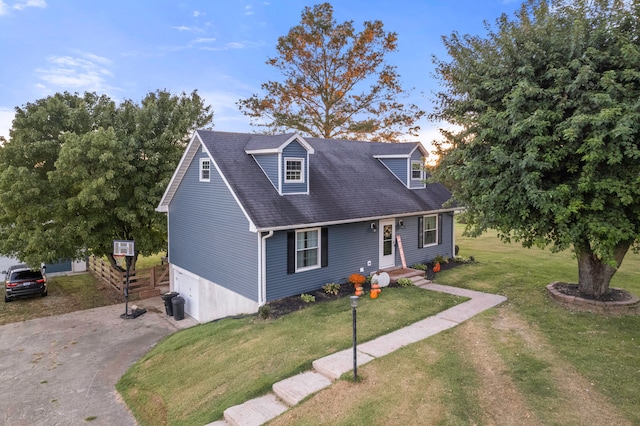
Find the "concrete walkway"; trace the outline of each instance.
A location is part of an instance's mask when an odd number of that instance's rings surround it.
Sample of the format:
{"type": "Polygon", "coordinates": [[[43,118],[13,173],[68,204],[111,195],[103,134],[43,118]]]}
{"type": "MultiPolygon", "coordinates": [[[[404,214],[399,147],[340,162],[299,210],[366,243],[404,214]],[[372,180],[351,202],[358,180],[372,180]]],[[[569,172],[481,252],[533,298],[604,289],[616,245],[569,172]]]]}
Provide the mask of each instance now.
{"type": "MultiPolygon", "coordinates": [[[[272,387],[273,392],[229,408],[224,411],[224,420],[213,422],[206,426],[256,426],[261,425],[278,416],[307,397],[331,385],[333,381],[353,369],[353,347],[313,361],[313,370],[302,373],[276,383],[272,387]]],[[[388,354],[400,348],[427,338],[440,332],[449,329],[478,314],[502,303],[507,299],[503,296],[430,283],[423,278],[413,279],[415,285],[428,290],[437,291],[470,298],[470,300],[413,324],[357,346],[357,366],[363,365],[377,358],[388,354]]]]}

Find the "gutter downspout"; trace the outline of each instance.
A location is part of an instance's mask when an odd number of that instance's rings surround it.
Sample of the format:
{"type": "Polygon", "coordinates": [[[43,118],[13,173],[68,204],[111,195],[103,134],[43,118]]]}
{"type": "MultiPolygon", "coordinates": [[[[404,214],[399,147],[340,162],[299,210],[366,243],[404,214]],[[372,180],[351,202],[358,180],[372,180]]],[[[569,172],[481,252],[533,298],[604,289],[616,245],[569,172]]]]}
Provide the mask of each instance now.
{"type": "Polygon", "coordinates": [[[258,295],[258,306],[263,306],[266,302],[266,239],[270,238],[274,233],[273,229],[265,235],[261,235],[261,241],[259,257],[259,270],[258,295]]]}

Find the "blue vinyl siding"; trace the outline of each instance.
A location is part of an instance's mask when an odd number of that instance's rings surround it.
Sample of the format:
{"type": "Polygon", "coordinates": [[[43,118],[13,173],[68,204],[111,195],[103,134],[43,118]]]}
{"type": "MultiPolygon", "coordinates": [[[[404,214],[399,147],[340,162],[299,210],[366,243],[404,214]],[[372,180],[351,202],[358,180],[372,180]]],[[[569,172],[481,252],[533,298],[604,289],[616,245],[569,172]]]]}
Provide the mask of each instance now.
{"type": "MultiPolygon", "coordinates": [[[[418,221],[419,216],[409,217],[403,217],[404,224],[404,228],[397,227],[396,234],[401,236],[406,262],[409,267],[416,263],[425,263],[429,262],[439,255],[450,257],[454,257],[452,230],[453,232],[453,213],[440,213],[441,221],[439,222],[442,228],[439,232],[441,239],[437,245],[427,247],[419,248],[419,237],[420,233],[418,221]]],[[[401,261],[399,254],[399,250],[396,250],[396,265],[400,267],[401,261]]]]}
{"type": "Polygon", "coordinates": [[[368,275],[377,269],[379,255],[378,248],[378,233],[371,232],[370,222],[339,225],[328,227],[328,266],[307,271],[287,275],[287,231],[277,232],[267,240],[267,301],[274,300],[319,289],[325,284],[330,282],[345,283],[349,275],[353,273],[358,273],[361,267],[365,269],[364,275],[368,275]],[[371,261],[372,266],[367,266],[367,261],[371,261]]]}
{"type": "Polygon", "coordinates": [[[269,154],[267,155],[254,155],[255,160],[260,166],[264,172],[276,189],[278,189],[278,158],[277,154],[269,154]]]}
{"type": "Polygon", "coordinates": [[[55,263],[48,263],[44,266],[46,266],[46,273],[50,273],[69,272],[73,270],[72,265],[72,261],[70,260],[61,260],[55,263]]]}
{"type": "MultiPolygon", "coordinates": [[[[332,282],[344,284],[351,273],[359,273],[360,267],[364,268],[364,275],[369,275],[378,269],[379,255],[379,234],[370,231],[370,221],[351,224],[337,225],[328,227],[328,267],[291,274],[287,274],[287,231],[277,232],[267,240],[267,301],[317,290],[327,283],[332,282]],[[367,266],[367,261],[371,261],[371,266],[367,266]]],[[[404,222],[404,228],[398,228],[396,219],[396,234],[401,236],[407,267],[417,263],[427,263],[440,254],[449,257],[454,257],[452,239],[453,213],[440,214],[442,218],[442,239],[439,244],[431,247],[418,248],[418,216],[402,218],[404,222]]],[[[396,247],[396,266],[402,266],[400,252],[396,247]]]]}
{"type": "Polygon", "coordinates": [[[191,163],[169,207],[169,259],[171,263],[253,300],[257,300],[258,274],[258,235],[249,231],[249,223],[212,163],[210,182],[198,182],[198,160],[207,154],[198,153],[191,163]]]}
{"type": "Polygon", "coordinates": [[[282,186],[282,194],[308,193],[308,177],[307,173],[308,167],[309,156],[305,148],[301,144],[296,141],[294,141],[284,148],[281,158],[282,164],[281,166],[283,175],[282,178],[283,185],[282,186]],[[284,183],[284,173],[286,173],[285,160],[287,158],[300,158],[304,159],[304,166],[302,171],[304,179],[304,183],[284,183]]]}
{"type": "Polygon", "coordinates": [[[386,167],[404,184],[408,187],[407,164],[407,158],[385,158],[381,160],[386,167]]]}
{"type": "MultiPolygon", "coordinates": [[[[411,171],[411,162],[414,161],[419,161],[423,162],[423,158],[422,153],[419,149],[416,149],[412,155],[410,161],[409,166],[411,171]]],[[[410,188],[414,189],[418,189],[425,188],[425,184],[424,181],[411,180],[411,175],[409,176],[410,184],[410,188]]]]}

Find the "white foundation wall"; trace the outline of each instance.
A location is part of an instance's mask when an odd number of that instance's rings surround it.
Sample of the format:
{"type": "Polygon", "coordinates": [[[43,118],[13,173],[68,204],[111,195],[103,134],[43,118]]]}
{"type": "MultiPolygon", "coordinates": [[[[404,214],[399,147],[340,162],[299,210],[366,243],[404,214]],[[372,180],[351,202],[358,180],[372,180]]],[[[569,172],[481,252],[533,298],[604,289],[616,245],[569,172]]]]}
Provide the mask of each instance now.
{"type": "Polygon", "coordinates": [[[170,286],[171,290],[179,293],[185,300],[185,313],[201,323],[205,323],[217,319],[235,315],[256,313],[258,309],[258,303],[181,268],[171,264],[170,269],[170,286]]]}

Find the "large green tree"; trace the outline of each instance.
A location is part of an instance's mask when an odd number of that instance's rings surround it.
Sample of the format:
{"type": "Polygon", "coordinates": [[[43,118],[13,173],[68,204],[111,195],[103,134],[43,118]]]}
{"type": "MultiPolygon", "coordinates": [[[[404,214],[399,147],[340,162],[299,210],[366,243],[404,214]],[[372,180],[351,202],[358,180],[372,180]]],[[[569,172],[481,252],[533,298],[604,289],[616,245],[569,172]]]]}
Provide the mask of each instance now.
{"type": "Polygon", "coordinates": [[[390,141],[397,141],[399,137],[407,133],[415,135],[419,129],[417,122],[425,113],[415,105],[402,103],[400,99],[407,96],[400,83],[400,77],[395,67],[385,63],[385,56],[397,50],[397,33],[385,32],[382,21],[365,22],[363,30],[357,33],[351,20],[338,25],[333,17],[333,8],[328,2],[311,7],[305,7],[300,24],[290,29],[288,34],[278,39],[277,50],[278,56],[268,59],[266,63],[276,68],[284,77],[283,81],[272,81],[262,84],[264,96],[254,95],[238,102],[241,111],[253,119],[252,124],[266,128],[270,132],[294,130],[313,137],[390,141]]]}
{"type": "Polygon", "coordinates": [[[88,92],[83,95],[60,93],[17,108],[9,138],[0,149],[0,253],[18,257],[31,264],[68,258],[79,258],[88,254],[107,255],[113,263],[112,244],[113,239],[136,240],[136,254],[150,255],[166,249],[166,217],[154,211],[172,175],[192,132],[211,123],[212,114],[197,93],[173,95],[165,90],[148,93],[139,105],[128,99],[118,105],[106,96],[88,92]]]}
{"type": "Polygon", "coordinates": [[[446,132],[448,145],[440,145],[441,162],[437,172],[440,178],[454,180],[454,196],[466,209],[469,235],[477,235],[489,228],[496,228],[504,241],[519,241],[525,246],[551,247],[555,251],[573,249],[577,257],[579,273],[579,289],[584,294],[598,298],[608,294],[610,281],[629,249],[638,245],[640,230],[640,2],[636,0],[604,0],[544,1],[532,0],[525,3],[513,17],[503,16],[481,36],[453,34],[443,38],[450,58],[435,61],[443,89],[438,95],[439,102],[433,118],[456,124],[463,130],[446,132]]]}

